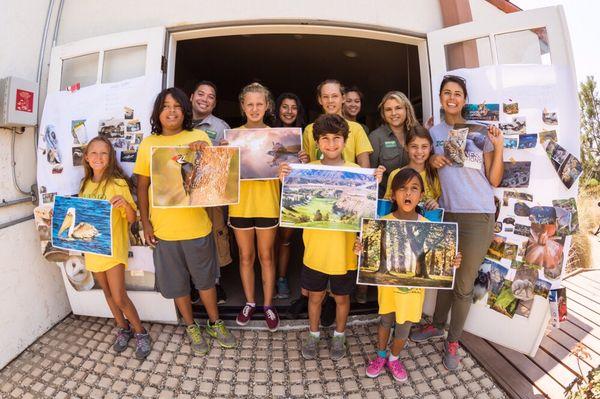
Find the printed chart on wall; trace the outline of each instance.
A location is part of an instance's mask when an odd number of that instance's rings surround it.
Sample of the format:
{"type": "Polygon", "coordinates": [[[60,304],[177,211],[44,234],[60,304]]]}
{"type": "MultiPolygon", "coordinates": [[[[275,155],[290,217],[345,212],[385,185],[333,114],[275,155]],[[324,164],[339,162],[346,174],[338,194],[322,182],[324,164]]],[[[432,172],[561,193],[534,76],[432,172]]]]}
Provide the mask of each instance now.
{"type": "MultiPolygon", "coordinates": [[[[578,230],[576,199],[577,193],[577,180],[582,170],[578,157],[579,149],[578,121],[575,107],[568,102],[569,97],[561,94],[575,89],[558,67],[535,65],[521,66],[498,66],[452,71],[466,79],[469,91],[468,123],[495,124],[504,133],[504,161],[505,171],[499,188],[494,190],[499,203],[493,241],[477,276],[474,293],[474,303],[510,318],[520,317],[527,318],[536,310],[532,308],[535,296],[547,298],[551,290],[559,289],[568,258],[572,235],[578,230]]],[[[458,133],[451,146],[460,149],[462,143],[458,133]]],[[[459,132],[467,126],[461,125],[453,127],[459,132]]]]}
{"type": "Polygon", "coordinates": [[[83,173],[84,149],[89,140],[99,135],[107,138],[112,144],[116,152],[117,160],[128,175],[132,173],[138,147],[144,136],[151,134],[149,121],[152,108],[152,102],[157,93],[156,77],[142,77],[109,84],[99,84],[86,87],[74,92],[65,91],[49,93],[45,102],[40,128],[37,153],[37,174],[41,203],[45,204],[52,203],[55,195],[73,195],[78,193],[83,173]]]}

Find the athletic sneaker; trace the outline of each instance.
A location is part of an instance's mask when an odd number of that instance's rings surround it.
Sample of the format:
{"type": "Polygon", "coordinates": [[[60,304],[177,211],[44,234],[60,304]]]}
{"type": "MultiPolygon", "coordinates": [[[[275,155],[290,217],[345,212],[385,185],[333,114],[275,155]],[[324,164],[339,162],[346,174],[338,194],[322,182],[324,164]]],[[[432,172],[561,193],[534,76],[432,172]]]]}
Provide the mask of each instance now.
{"type": "Polygon", "coordinates": [[[399,382],[404,382],[408,380],[408,375],[406,370],[403,364],[400,360],[401,359],[398,359],[394,360],[388,360],[387,365],[394,379],[399,382]]]}
{"type": "Polygon", "coordinates": [[[281,277],[277,279],[277,293],[278,291],[277,297],[281,299],[285,299],[289,298],[290,292],[290,291],[287,278],[283,277],[281,277]]]}
{"type": "Polygon", "coordinates": [[[336,306],[335,299],[328,295],[327,295],[325,299],[322,304],[320,319],[320,323],[322,327],[327,327],[331,326],[334,322],[336,318],[336,306]]]}
{"type": "Polygon", "coordinates": [[[317,358],[318,350],[319,338],[314,336],[309,332],[305,338],[303,339],[301,351],[303,358],[308,360],[317,358]]]}
{"type": "Polygon", "coordinates": [[[308,298],[302,294],[300,297],[292,301],[288,309],[288,319],[297,319],[301,313],[306,313],[308,309],[308,298]]]}
{"type": "Polygon", "coordinates": [[[425,324],[419,328],[412,331],[409,337],[411,341],[419,343],[425,342],[433,339],[444,338],[445,334],[444,330],[436,328],[431,324],[425,324]]]}
{"type": "Polygon", "coordinates": [[[217,320],[212,326],[208,320],[207,322],[206,331],[208,335],[215,339],[221,347],[226,348],[235,348],[237,343],[235,338],[228,330],[224,324],[223,320],[217,320]]]}
{"type": "Polygon", "coordinates": [[[444,341],[444,350],[443,363],[447,370],[454,370],[458,368],[462,357],[458,354],[459,344],[457,341],[452,342],[444,341]]]}
{"type": "Polygon", "coordinates": [[[217,284],[215,285],[217,297],[217,304],[225,304],[227,301],[227,297],[226,293],[220,284],[217,284]]]}
{"type": "Polygon", "coordinates": [[[118,329],[113,346],[113,350],[120,353],[127,349],[128,343],[131,338],[133,338],[133,333],[131,327],[128,329],[118,328],[118,329]]]}
{"type": "Polygon", "coordinates": [[[370,362],[367,367],[366,371],[366,375],[371,378],[375,378],[377,377],[384,372],[384,369],[387,363],[387,359],[379,356],[376,356],[376,358],[370,361],[370,362]]]}
{"type": "Polygon", "coordinates": [[[275,308],[273,307],[265,307],[264,311],[264,315],[267,326],[270,332],[274,332],[277,331],[279,324],[280,320],[277,312],[275,308]]]}
{"type": "Polygon", "coordinates": [[[142,333],[136,333],[135,336],[136,342],[135,357],[138,359],[144,359],[150,354],[152,347],[151,343],[151,339],[148,332],[142,333]]]}
{"type": "Polygon", "coordinates": [[[342,359],[346,354],[346,339],[345,335],[341,335],[337,336],[333,336],[331,341],[330,352],[330,358],[335,361],[342,359]]]}
{"type": "Polygon", "coordinates": [[[236,323],[241,326],[244,326],[248,324],[248,323],[251,319],[255,311],[255,307],[248,304],[245,304],[243,308],[241,309],[236,318],[236,323]]]}
{"type": "Polygon", "coordinates": [[[192,351],[197,355],[203,355],[207,353],[209,349],[208,345],[198,325],[195,323],[187,326],[186,331],[187,335],[190,340],[191,346],[192,351]]]}

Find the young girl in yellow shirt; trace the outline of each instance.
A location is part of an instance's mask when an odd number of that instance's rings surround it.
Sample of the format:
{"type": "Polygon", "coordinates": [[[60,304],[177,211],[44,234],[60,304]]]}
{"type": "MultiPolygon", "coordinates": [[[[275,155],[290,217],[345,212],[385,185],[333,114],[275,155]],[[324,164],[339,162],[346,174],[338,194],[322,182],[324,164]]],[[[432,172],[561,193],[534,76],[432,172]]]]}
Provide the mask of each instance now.
{"type": "MultiPolygon", "coordinates": [[[[394,379],[400,382],[406,381],[409,376],[399,356],[409,334],[412,324],[420,322],[424,298],[424,288],[407,288],[387,286],[379,286],[378,295],[380,321],[378,332],[377,356],[367,365],[366,376],[373,378],[379,376],[387,365],[394,379]],[[387,354],[387,346],[391,329],[395,322],[394,337],[389,358],[387,354]]],[[[428,221],[423,216],[417,213],[417,206],[422,199],[425,187],[422,177],[418,172],[411,168],[404,168],[397,172],[391,180],[391,199],[398,208],[393,212],[382,219],[393,220],[428,221]]],[[[454,267],[459,267],[462,255],[458,253],[454,261],[454,267]]],[[[358,239],[355,245],[355,252],[359,253],[362,249],[362,244],[358,239]]]]}
{"type": "Polygon", "coordinates": [[[124,278],[124,271],[127,266],[129,245],[128,224],[134,222],[136,218],[136,206],[131,194],[127,180],[122,170],[116,161],[115,151],[109,140],[100,136],[94,138],[87,144],[84,154],[84,166],[85,174],[80,191],[79,196],[83,198],[92,198],[109,200],[113,208],[111,221],[113,238],[113,257],[85,253],[85,268],[94,273],[95,279],[102,289],[109,307],[119,328],[113,347],[116,352],[123,352],[127,347],[129,340],[135,336],[136,340],[135,356],[140,359],[147,357],[151,350],[151,340],[149,335],[142,325],[136,309],[126,292],[124,278]]]}
{"type": "MultiPolygon", "coordinates": [[[[237,325],[246,325],[251,319],[256,309],[254,261],[257,251],[261,267],[264,306],[263,311],[266,324],[271,333],[276,331],[279,325],[279,317],[275,308],[272,304],[275,288],[275,261],[274,246],[279,220],[280,189],[278,180],[253,180],[240,182],[240,199],[238,204],[229,206],[229,224],[233,229],[239,250],[240,272],[246,303],[240,311],[236,318],[237,325]]],[[[267,88],[258,83],[251,83],[243,88],[239,96],[240,106],[247,122],[238,129],[255,129],[268,127],[264,121],[265,114],[273,109],[272,97],[267,88]]],[[[220,144],[228,144],[225,140],[220,144]]]]}

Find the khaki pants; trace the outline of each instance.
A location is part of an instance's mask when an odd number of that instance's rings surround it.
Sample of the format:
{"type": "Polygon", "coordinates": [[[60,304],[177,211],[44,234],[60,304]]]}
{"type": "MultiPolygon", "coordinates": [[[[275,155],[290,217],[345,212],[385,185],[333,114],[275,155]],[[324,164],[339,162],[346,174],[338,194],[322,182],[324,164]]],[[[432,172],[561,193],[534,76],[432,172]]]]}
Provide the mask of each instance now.
{"type": "Polygon", "coordinates": [[[225,219],[224,207],[206,207],[206,211],[212,223],[212,232],[216,244],[217,252],[217,257],[219,265],[222,267],[232,262],[230,250],[229,231],[225,219]]]}
{"type": "Polygon", "coordinates": [[[458,226],[458,248],[462,255],[461,267],[456,271],[454,287],[453,291],[447,290],[438,290],[436,304],[433,318],[433,325],[437,328],[442,329],[447,321],[448,315],[451,309],[451,317],[448,338],[450,342],[459,341],[472,301],[474,283],[481,265],[493,238],[493,232],[495,221],[494,214],[446,213],[444,217],[444,222],[456,222],[458,226]]]}

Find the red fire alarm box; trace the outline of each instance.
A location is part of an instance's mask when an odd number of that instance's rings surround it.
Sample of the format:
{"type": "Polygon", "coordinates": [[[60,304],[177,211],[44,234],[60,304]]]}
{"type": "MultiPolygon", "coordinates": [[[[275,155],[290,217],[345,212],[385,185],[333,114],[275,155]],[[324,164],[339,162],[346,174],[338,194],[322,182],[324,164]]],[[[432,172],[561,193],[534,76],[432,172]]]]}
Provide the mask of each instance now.
{"type": "Polygon", "coordinates": [[[28,127],[37,125],[37,115],[38,111],[37,107],[38,99],[38,84],[27,80],[15,77],[7,77],[0,80],[0,127],[28,127]]]}

